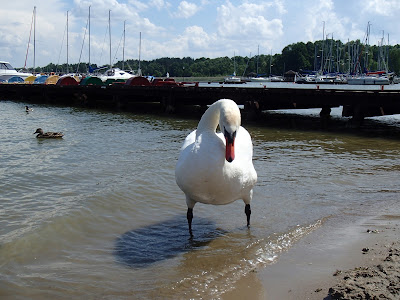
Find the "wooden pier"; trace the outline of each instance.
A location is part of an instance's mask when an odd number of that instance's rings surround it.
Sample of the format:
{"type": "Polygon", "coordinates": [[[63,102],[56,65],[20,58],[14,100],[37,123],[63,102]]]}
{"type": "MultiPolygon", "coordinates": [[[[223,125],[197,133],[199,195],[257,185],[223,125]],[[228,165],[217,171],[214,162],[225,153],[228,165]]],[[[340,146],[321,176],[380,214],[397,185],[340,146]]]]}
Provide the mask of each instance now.
{"type": "Polygon", "coordinates": [[[329,116],[330,108],[343,106],[343,116],[350,117],[361,120],[365,117],[387,115],[400,113],[400,90],[381,89],[377,90],[352,90],[320,88],[283,88],[220,86],[133,86],[122,84],[116,84],[105,86],[88,85],[84,86],[79,85],[69,86],[30,84],[0,84],[0,99],[25,101],[31,103],[44,103],[74,106],[95,107],[103,107],[109,109],[132,110],[139,104],[155,104],[159,109],[169,113],[176,111],[183,107],[196,105],[204,107],[222,98],[230,98],[240,105],[244,105],[245,109],[256,114],[266,110],[321,108],[321,117],[329,116]]]}

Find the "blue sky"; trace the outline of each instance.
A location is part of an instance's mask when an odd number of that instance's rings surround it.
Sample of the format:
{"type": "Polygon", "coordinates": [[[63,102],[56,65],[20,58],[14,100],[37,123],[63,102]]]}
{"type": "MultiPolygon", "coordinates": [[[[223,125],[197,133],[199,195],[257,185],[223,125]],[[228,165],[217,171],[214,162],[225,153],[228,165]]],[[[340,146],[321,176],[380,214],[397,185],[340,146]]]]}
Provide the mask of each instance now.
{"type": "Polygon", "coordinates": [[[14,67],[33,66],[33,32],[27,57],[28,42],[31,28],[33,9],[36,5],[35,56],[35,66],[44,66],[51,62],[60,64],[67,62],[67,47],[66,28],[68,11],[68,63],[87,62],[89,59],[88,32],[86,26],[88,19],[89,5],[91,9],[90,60],[97,65],[108,64],[110,60],[108,25],[108,14],[111,9],[111,57],[113,62],[123,59],[123,50],[125,59],[139,59],[139,37],[140,31],[142,36],[141,59],[146,60],[163,57],[217,57],[239,55],[243,56],[256,55],[258,47],[261,54],[280,53],[285,46],[291,43],[313,41],[322,39],[324,27],[327,37],[344,41],[358,39],[363,40],[369,21],[371,25],[370,44],[378,44],[384,35],[384,42],[392,45],[400,43],[400,0],[304,0],[300,1],[286,0],[250,0],[246,1],[224,0],[177,1],[159,0],[25,0],[10,1],[1,0],[0,11],[0,60],[9,61],[14,67]],[[124,20],[125,22],[125,48],[122,41],[124,20]]]}

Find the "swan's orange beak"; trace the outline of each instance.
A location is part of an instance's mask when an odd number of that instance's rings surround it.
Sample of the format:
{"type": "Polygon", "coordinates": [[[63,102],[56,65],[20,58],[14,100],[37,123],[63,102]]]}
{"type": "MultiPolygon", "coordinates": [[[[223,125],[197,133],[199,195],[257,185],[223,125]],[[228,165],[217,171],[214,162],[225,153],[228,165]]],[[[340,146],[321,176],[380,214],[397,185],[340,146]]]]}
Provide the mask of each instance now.
{"type": "Polygon", "coordinates": [[[234,144],[234,137],[233,140],[229,141],[227,137],[226,139],[226,159],[228,162],[232,162],[233,161],[235,157],[234,144]]]}
{"type": "Polygon", "coordinates": [[[236,131],[231,134],[225,129],[224,130],[224,134],[226,142],[226,153],[225,157],[228,162],[232,162],[235,158],[234,144],[236,135],[236,131]]]}

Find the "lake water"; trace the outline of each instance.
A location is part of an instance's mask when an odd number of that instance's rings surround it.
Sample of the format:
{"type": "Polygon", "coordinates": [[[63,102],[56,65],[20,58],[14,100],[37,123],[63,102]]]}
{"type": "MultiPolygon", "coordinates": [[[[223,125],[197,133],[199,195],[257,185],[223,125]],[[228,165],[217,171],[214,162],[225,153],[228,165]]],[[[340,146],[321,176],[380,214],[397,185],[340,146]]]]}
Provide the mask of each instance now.
{"type": "MultiPolygon", "coordinates": [[[[280,254],[310,232],[324,224],[324,220],[332,216],[352,218],[397,205],[400,179],[400,139],[319,131],[279,129],[244,124],[252,136],[254,147],[254,164],[258,174],[252,205],[251,229],[247,229],[243,201],[223,206],[210,206],[197,204],[194,210],[193,228],[194,238],[190,239],[187,226],[185,197],[175,183],[174,171],[180,148],[186,135],[196,127],[198,121],[164,116],[109,112],[65,107],[33,105],[33,111],[26,114],[23,102],[0,101],[0,299],[205,299],[216,298],[233,289],[239,280],[258,268],[265,267],[278,260],[280,254]],[[33,133],[39,126],[46,131],[63,131],[64,139],[46,140],[36,139],[33,133]]],[[[387,117],[380,122],[398,126],[397,117],[387,117]]]]}

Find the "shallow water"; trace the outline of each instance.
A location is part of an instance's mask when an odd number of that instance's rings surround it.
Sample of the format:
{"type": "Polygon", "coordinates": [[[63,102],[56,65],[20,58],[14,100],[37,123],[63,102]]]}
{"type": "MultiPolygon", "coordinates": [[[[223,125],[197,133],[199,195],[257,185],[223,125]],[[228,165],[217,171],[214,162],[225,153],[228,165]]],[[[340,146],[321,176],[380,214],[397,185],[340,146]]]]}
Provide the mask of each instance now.
{"type": "MultiPolygon", "coordinates": [[[[24,111],[25,102],[0,101],[1,130],[0,135],[0,296],[21,299],[107,298],[111,299],[138,298],[143,299],[218,298],[225,292],[233,289],[237,281],[259,267],[265,266],[278,259],[281,252],[290,248],[295,242],[323,224],[325,218],[335,215],[357,215],[391,205],[397,201],[400,179],[400,140],[314,131],[287,130],[246,125],[254,144],[254,164],[259,176],[252,203],[252,227],[247,230],[243,201],[223,206],[195,205],[193,225],[194,238],[190,240],[187,228],[185,198],[175,183],[174,170],[180,147],[186,135],[197,126],[197,121],[158,116],[36,105],[29,114],[24,111]],[[48,131],[64,131],[64,139],[39,140],[32,134],[39,126],[48,131]]],[[[387,117],[382,121],[398,127],[396,117],[387,117]]]]}

